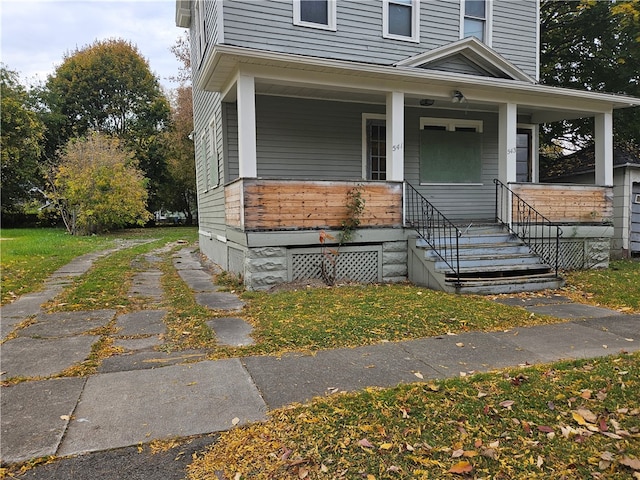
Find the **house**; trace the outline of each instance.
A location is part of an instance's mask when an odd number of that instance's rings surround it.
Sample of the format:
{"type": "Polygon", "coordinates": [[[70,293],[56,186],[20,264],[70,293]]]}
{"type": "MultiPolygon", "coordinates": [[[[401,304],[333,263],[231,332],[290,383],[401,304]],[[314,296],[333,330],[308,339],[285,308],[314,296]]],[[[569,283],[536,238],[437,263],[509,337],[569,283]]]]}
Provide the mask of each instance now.
{"type": "MultiPolygon", "coordinates": [[[[624,144],[614,145],[613,162],[613,207],[614,211],[613,220],[614,232],[611,243],[611,257],[616,258],[626,258],[633,256],[640,255],[640,149],[635,146],[624,144]]],[[[594,177],[595,153],[593,148],[587,148],[561,158],[556,161],[541,162],[541,179],[545,182],[572,184],[594,184],[594,177]]]]}
{"type": "Polygon", "coordinates": [[[318,237],[324,230],[336,238],[347,215],[348,194],[357,191],[366,203],[356,233],[341,249],[336,265],[338,278],[379,282],[411,281],[433,288],[459,292],[493,293],[556,287],[562,283],[557,271],[588,252],[596,257],[594,263],[606,264],[612,228],[612,110],[640,105],[640,99],[539,85],[539,1],[425,0],[176,0],[176,25],[190,29],[201,252],[225,269],[241,276],[249,289],[267,289],[276,284],[320,276],[324,258],[318,237]],[[565,187],[539,183],[537,147],[538,129],[544,122],[593,117],[595,125],[595,184],[565,187]]]}

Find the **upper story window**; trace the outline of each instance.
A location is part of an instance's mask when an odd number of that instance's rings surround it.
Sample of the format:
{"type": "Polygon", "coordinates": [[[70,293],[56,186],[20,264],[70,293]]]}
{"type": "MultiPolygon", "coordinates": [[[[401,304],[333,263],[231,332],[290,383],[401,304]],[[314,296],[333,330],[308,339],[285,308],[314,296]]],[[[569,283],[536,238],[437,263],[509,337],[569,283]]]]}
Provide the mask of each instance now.
{"type": "Polygon", "coordinates": [[[195,45],[198,61],[201,61],[204,56],[207,47],[206,16],[204,0],[197,0],[194,4],[196,37],[195,45]]]}
{"type": "Polygon", "coordinates": [[[464,0],[463,5],[461,38],[474,37],[487,44],[488,32],[488,13],[487,15],[488,3],[486,0],[464,0]]]}
{"type": "Polygon", "coordinates": [[[419,0],[383,0],[383,37],[388,38],[418,42],[419,40],[419,0]]]}
{"type": "Polygon", "coordinates": [[[293,3],[294,24],[296,25],[331,30],[336,30],[336,0],[294,0],[293,3]]]}

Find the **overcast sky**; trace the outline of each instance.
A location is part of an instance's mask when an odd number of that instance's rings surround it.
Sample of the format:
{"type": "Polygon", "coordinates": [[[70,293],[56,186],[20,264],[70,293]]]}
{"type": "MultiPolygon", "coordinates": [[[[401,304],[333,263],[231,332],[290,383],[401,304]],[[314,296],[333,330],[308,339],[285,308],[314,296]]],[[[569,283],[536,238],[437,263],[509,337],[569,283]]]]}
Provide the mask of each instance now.
{"type": "Polygon", "coordinates": [[[120,38],[130,41],[148,62],[152,71],[166,88],[176,87],[166,78],[176,74],[179,64],[169,49],[184,30],[175,26],[175,0],[0,0],[1,30],[1,60],[8,69],[19,72],[22,83],[32,84],[44,81],[62,62],[64,55],[91,44],[96,40],[120,38]]]}

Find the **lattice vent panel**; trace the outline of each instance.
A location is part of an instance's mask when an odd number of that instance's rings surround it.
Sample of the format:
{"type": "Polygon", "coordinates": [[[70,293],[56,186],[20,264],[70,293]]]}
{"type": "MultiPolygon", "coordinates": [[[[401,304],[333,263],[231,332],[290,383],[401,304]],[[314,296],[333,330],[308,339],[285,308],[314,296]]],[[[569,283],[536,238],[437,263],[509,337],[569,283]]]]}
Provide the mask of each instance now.
{"type": "MultiPolygon", "coordinates": [[[[559,246],[559,259],[558,257],[559,268],[566,270],[571,270],[588,269],[598,263],[597,259],[592,258],[592,254],[586,250],[584,241],[562,241],[559,246]]],[[[543,247],[539,245],[532,248],[533,251],[539,255],[543,253],[549,258],[554,258],[556,249],[555,244],[551,245],[546,245],[543,247]]]]}
{"type": "MultiPolygon", "coordinates": [[[[379,281],[379,251],[341,251],[338,256],[336,266],[336,279],[339,281],[352,281],[364,283],[373,283],[379,281]]],[[[291,256],[291,271],[292,281],[309,279],[322,278],[321,269],[321,265],[324,258],[327,268],[331,268],[331,262],[324,257],[322,253],[316,252],[308,252],[304,253],[293,253],[291,256]]]]}

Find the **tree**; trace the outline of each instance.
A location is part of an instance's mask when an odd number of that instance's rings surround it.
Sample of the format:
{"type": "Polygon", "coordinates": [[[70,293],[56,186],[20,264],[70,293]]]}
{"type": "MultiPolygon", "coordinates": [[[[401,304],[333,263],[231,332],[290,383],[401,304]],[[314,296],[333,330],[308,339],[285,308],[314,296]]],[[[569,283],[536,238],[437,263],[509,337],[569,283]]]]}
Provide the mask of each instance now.
{"type": "Polygon", "coordinates": [[[190,66],[190,52],[189,35],[185,34],[177,40],[171,50],[178,60],[182,62],[182,66],[176,78],[180,83],[179,87],[175,89],[171,104],[171,125],[165,135],[165,143],[167,147],[167,174],[168,180],[162,190],[164,205],[168,210],[181,211],[186,215],[186,224],[192,224],[194,215],[197,209],[196,174],[195,169],[194,144],[190,137],[194,129],[193,114],[193,105],[190,66]]]}
{"type": "Polygon", "coordinates": [[[121,39],[100,41],[65,56],[64,61],[48,79],[40,94],[48,130],[46,154],[49,159],[55,158],[57,150],[70,139],[84,136],[91,132],[98,132],[118,137],[136,154],[140,167],[149,179],[150,196],[155,204],[156,191],[165,173],[164,151],[161,142],[162,133],[167,127],[170,112],[168,101],[162,91],[157,78],[151,73],[148,63],[131,43],[121,39]]]}
{"type": "Polygon", "coordinates": [[[1,206],[3,214],[18,211],[20,204],[28,199],[31,188],[40,184],[41,176],[38,164],[44,131],[44,127],[38,118],[36,113],[28,108],[28,94],[19,82],[18,74],[0,65],[0,73],[1,103],[0,107],[1,123],[1,138],[0,142],[1,164],[0,188],[1,192],[1,206]]]}
{"type": "Polygon", "coordinates": [[[121,146],[120,140],[98,132],[92,132],[87,137],[70,140],[63,151],[59,165],[51,173],[51,197],[58,209],[69,232],[73,234],[88,234],[99,233],[133,224],[144,225],[152,216],[146,209],[147,194],[145,177],[134,159],[134,154],[121,146]]]}
{"type": "MultiPolygon", "coordinates": [[[[541,81],[546,84],[578,89],[640,96],[640,0],[597,1],[591,0],[569,1],[541,0],[541,81]]],[[[585,120],[558,123],[546,127],[543,143],[549,145],[552,138],[561,138],[581,149],[592,142],[593,120],[585,120]]],[[[614,111],[615,140],[619,143],[640,143],[640,108],[629,108],[614,111]]]]}

